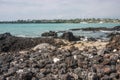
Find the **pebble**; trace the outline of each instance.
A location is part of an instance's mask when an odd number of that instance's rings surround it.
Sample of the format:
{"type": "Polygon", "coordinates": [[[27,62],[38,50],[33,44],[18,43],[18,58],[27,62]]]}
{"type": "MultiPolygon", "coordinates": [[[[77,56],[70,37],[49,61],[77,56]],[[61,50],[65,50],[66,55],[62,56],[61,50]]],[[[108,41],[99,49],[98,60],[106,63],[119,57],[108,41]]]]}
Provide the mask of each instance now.
{"type": "Polygon", "coordinates": [[[117,50],[118,49],[114,49],[113,52],[116,52],[117,50]]]}
{"type": "Polygon", "coordinates": [[[19,69],[19,70],[15,72],[17,73],[20,74],[18,73],[23,73],[24,72],[23,69],[19,69]]]}
{"type": "Polygon", "coordinates": [[[53,58],[53,62],[56,63],[61,60],[58,58],[53,58]]]}
{"type": "Polygon", "coordinates": [[[77,55],[75,55],[73,56],[76,61],[77,59],[77,55]]]}

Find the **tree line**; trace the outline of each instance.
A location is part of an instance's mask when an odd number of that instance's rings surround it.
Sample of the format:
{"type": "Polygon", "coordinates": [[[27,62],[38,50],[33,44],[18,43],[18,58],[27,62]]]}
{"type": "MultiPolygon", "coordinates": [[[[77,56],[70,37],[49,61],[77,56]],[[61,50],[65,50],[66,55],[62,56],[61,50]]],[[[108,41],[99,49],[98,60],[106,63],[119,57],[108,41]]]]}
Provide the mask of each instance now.
{"type": "Polygon", "coordinates": [[[85,23],[83,22],[90,23],[120,23],[120,19],[113,19],[105,18],[107,19],[96,18],[98,19],[94,18],[88,18],[84,19],[57,19],[49,20],[45,19],[41,20],[29,20],[31,19],[23,20],[9,21],[0,21],[0,23],[85,23]]]}

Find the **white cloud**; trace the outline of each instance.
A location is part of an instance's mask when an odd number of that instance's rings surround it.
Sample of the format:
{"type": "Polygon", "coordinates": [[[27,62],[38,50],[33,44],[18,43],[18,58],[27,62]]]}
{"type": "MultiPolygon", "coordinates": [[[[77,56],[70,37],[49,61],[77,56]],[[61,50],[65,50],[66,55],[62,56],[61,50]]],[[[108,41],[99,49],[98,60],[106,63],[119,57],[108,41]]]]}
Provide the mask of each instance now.
{"type": "Polygon", "coordinates": [[[0,19],[3,20],[21,19],[37,19],[44,18],[48,19],[59,18],[76,18],[93,17],[105,17],[116,18],[120,18],[120,10],[119,12],[120,4],[119,6],[120,0],[0,0],[0,19]]]}

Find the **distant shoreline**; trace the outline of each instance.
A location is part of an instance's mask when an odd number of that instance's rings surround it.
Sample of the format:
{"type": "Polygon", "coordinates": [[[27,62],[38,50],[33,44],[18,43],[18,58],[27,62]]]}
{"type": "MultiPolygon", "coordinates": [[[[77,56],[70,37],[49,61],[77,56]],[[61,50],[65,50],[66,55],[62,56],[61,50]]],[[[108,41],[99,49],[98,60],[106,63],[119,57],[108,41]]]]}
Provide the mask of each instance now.
{"type": "Polygon", "coordinates": [[[107,19],[108,18],[104,19],[97,18],[99,19],[91,18],[89,19],[57,19],[49,20],[45,19],[39,20],[29,20],[31,19],[26,20],[22,20],[10,21],[0,21],[0,24],[5,24],[10,23],[14,24],[15,23],[22,23],[20,24],[25,23],[27,24],[28,22],[28,24],[33,23],[37,24],[38,23],[85,23],[83,24],[88,23],[120,23],[120,19],[110,19],[109,18],[107,19]]]}
{"type": "MultiPolygon", "coordinates": [[[[84,23],[49,23],[51,22],[45,23],[15,23],[17,22],[13,23],[11,22],[7,22],[3,23],[5,22],[0,22],[0,24],[86,24],[84,23]]],[[[111,22],[104,22],[107,23],[111,23],[120,24],[120,21],[119,23],[111,22]]],[[[88,24],[93,24],[91,23],[85,23],[88,24]]],[[[99,24],[105,24],[103,23],[98,23],[99,24]]],[[[94,22],[93,23],[94,25],[94,22]]],[[[97,24],[97,23],[96,23],[96,24],[97,24]]]]}

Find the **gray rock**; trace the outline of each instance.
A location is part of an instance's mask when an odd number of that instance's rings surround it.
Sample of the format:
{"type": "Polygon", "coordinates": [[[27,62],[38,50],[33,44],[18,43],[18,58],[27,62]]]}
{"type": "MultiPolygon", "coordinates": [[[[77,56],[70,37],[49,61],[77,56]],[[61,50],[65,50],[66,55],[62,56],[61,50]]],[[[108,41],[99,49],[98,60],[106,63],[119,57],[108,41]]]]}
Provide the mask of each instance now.
{"type": "Polygon", "coordinates": [[[34,51],[39,50],[49,49],[54,50],[55,48],[55,47],[47,43],[44,43],[40,44],[33,48],[34,51]]]}
{"type": "Polygon", "coordinates": [[[11,68],[7,70],[9,71],[3,75],[6,77],[8,77],[15,74],[17,70],[17,68],[13,67],[15,68],[11,68]]]}
{"type": "Polygon", "coordinates": [[[2,75],[0,75],[0,80],[5,80],[5,77],[2,75]]]}
{"type": "Polygon", "coordinates": [[[42,73],[38,73],[37,72],[36,77],[40,79],[45,77],[46,76],[42,73]]]}
{"type": "Polygon", "coordinates": [[[31,72],[26,71],[22,72],[18,74],[17,75],[18,80],[32,80],[33,73],[31,72]]]}
{"type": "Polygon", "coordinates": [[[40,80],[37,78],[33,77],[32,80],[40,80]]]}
{"type": "Polygon", "coordinates": [[[62,38],[70,41],[75,41],[80,39],[78,38],[76,38],[73,34],[72,32],[67,32],[63,33],[64,34],[60,37],[62,38]]]}

